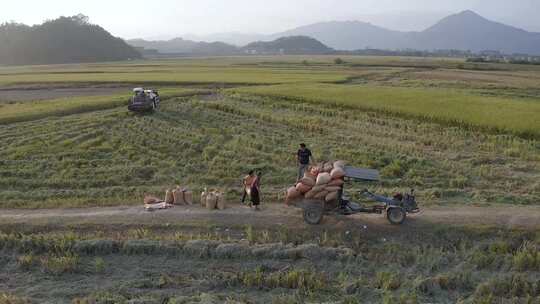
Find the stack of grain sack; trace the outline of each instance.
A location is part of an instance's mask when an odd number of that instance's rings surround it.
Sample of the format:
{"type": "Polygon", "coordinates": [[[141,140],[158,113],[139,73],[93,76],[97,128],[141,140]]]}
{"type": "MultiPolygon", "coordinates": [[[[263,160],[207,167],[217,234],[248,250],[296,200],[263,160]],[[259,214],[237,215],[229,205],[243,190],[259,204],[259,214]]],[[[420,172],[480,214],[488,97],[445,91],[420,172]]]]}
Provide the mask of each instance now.
{"type": "Polygon", "coordinates": [[[170,190],[166,190],[165,201],[166,203],[176,205],[192,205],[193,203],[193,192],[188,190],[188,189],[178,186],[174,189],[170,190]]]}
{"type": "Polygon", "coordinates": [[[202,207],[206,207],[207,209],[212,210],[216,209],[223,210],[226,208],[226,204],[225,197],[224,193],[217,190],[209,191],[211,192],[209,192],[206,187],[203,192],[201,194],[201,205],[202,207]]]}
{"type": "Polygon", "coordinates": [[[312,199],[323,200],[329,203],[338,201],[338,193],[341,189],[344,183],[345,171],[345,161],[336,161],[334,162],[326,162],[312,167],[307,171],[302,179],[294,186],[288,189],[286,195],[286,203],[291,204],[298,200],[304,199],[312,199]]]}

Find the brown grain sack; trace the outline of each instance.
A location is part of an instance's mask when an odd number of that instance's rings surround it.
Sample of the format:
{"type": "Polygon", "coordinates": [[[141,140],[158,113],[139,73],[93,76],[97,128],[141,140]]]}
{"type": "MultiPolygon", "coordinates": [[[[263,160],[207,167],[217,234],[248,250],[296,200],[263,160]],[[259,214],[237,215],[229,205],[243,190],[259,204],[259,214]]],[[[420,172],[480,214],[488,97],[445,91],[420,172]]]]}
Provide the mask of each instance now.
{"type": "Polygon", "coordinates": [[[327,185],[328,186],[334,187],[335,186],[342,186],[344,184],[344,180],[340,179],[333,179],[335,180],[331,180],[327,185]]]}
{"type": "Polygon", "coordinates": [[[192,205],[193,203],[193,192],[191,191],[187,190],[183,192],[183,194],[184,202],[189,205],[192,205]]]}
{"type": "Polygon", "coordinates": [[[333,168],[333,167],[332,163],[328,163],[330,162],[326,163],[325,163],[323,167],[323,171],[329,173],[330,173],[333,168]]]}
{"type": "Polygon", "coordinates": [[[304,178],[309,178],[313,180],[317,180],[316,179],[317,176],[312,174],[309,170],[304,173],[304,178]]]}
{"type": "Polygon", "coordinates": [[[300,182],[307,186],[311,187],[315,186],[316,181],[315,180],[314,178],[309,177],[305,177],[303,178],[298,182],[300,182]]]}
{"type": "Polygon", "coordinates": [[[319,167],[315,166],[311,168],[310,169],[309,171],[312,176],[318,176],[318,173],[319,175],[321,169],[319,167]]]}
{"type": "Polygon", "coordinates": [[[336,186],[326,186],[324,190],[331,192],[336,192],[342,189],[340,188],[342,187],[336,186]]]}
{"type": "Polygon", "coordinates": [[[315,195],[324,190],[325,186],[326,185],[319,185],[321,186],[317,186],[313,187],[309,192],[308,191],[305,195],[306,198],[313,198],[315,195]]]}
{"type": "Polygon", "coordinates": [[[322,191],[321,191],[314,196],[313,198],[318,199],[325,199],[326,196],[329,192],[325,190],[324,190],[322,191]]]}
{"type": "Polygon", "coordinates": [[[224,210],[226,207],[226,203],[225,198],[223,193],[220,193],[216,194],[216,205],[217,209],[222,210],[224,210]]]}
{"type": "Polygon", "coordinates": [[[325,200],[326,202],[330,202],[334,201],[338,199],[338,192],[336,191],[332,191],[334,192],[330,192],[326,195],[325,200]]]}
{"type": "Polygon", "coordinates": [[[298,183],[296,186],[296,190],[301,193],[304,194],[308,192],[313,188],[302,183],[298,183]]]}
{"type": "Polygon", "coordinates": [[[206,187],[202,193],[201,192],[200,203],[202,207],[206,207],[206,198],[208,193],[206,187]]]}
{"type": "Polygon", "coordinates": [[[286,197],[286,204],[288,204],[293,201],[297,199],[301,196],[301,193],[295,188],[297,187],[291,187],[287,190],[286,197]]]}
{"type": "Polygon", "coordinates": [[[344,169],[346,165],[346,162],[341,160],[337,160],[339,161],[335,161],[333,165],[335,169],[336,168],[338,167],[344,169]]]}
{"type": "Polygon", "coordinates": [[[211,192],[207,194],[206,199],[206,208],[210,210],[212,210],[216,208],[217,202],[217,198],[215,193],[211,192]]]}
{"type": "Polygon", "coordinates": [[[340,168],[341,167],[337,167],[333,169],[330,174],[332,180],[333,179],[340,179],[344,177],[345,176],[345,172],[344,169],[340,168]]]}
{"type": "Polygon", "coordinates": [[[177,205],[183,205],[184,203],[182,196],[181,190],[178,188],[176,188],[173,192],[174,204],[177,205]]]}
{"type": "Polygon", "coordinates": [[[173,192],[171,190],[167,189],[165,195],[165,199],[164,201],[168,204],[172,204],[174,201],[173,192]]]}
{"type": "Polygon", "coordinates": [[[329,182],[331,181],[331,175],[328,173],[321,173],[317,176],[316,185],[325,185],[329,182]]]}
{"type": "Polygon", "coordinates": [[[154,204],[163,202],[164,201],[154,196],[150,195],[145,195],[144,200],[143,198],[144,204],[154,204]]]}

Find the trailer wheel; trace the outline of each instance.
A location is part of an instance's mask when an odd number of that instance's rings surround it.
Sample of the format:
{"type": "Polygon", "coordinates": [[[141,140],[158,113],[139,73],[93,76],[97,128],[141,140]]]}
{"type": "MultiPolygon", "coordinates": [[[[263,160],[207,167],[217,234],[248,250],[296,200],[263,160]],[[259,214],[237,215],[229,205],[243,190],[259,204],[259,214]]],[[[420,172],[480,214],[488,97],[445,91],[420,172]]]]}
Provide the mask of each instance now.
{"type": "Polygon", "coordinates": [[[321,206],[312,205],[305,208],[303,212],[303,217],[305,222],[311,225],[317,225],[321,223],[323,216],[323,208],[321,208],[321,206]]]}
{"type": "Polygon", "coordinates": [[[394,225],[399,225],[403,223],[405,221],[406,217],[406,211],[402,208],[389,208],[387,211],[387,218],[390,223],[394,225]]]}

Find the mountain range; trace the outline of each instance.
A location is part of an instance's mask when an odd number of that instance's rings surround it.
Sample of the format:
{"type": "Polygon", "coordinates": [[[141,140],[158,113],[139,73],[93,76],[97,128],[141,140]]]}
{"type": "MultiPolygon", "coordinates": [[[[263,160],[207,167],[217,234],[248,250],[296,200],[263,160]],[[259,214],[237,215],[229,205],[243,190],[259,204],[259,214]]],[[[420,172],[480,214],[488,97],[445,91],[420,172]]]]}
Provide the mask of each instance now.
{"type": "MultiPolygon", "coordinates": [[[[218,40],[222,42],[238,46],[243,45],[250,41],[271,41],[281,37],[294,36],[309,36],[336,50],[356,50],[368,48],[383,49],[406,49],[429,50],[446,49],[469,50],[475,52],[486,50],[494,50],[509,54],[516,53],[522,53],[534,55],[540,55],[540,33],[528,32],[518,28],[489,20],[471,11],[464,11],[445,18],[423,31],[410,32],[391,30],[368,23],[359,21],[340,21],[322,22],[300,27],[283,32],[267,35],[233,33],[227,34],[216,34],[206,37],[195,37],[201,40],[213,41],[218,40]]],[[[156,49],[163,51],[171,50],[169,47],[162,47],[156,42],[156,49]]],[[[174,39],[170,43],[162,42],[170,46],[174,45],[174,39]]],[[[133,45],[139,46],[129,41],[133,45]]]]}

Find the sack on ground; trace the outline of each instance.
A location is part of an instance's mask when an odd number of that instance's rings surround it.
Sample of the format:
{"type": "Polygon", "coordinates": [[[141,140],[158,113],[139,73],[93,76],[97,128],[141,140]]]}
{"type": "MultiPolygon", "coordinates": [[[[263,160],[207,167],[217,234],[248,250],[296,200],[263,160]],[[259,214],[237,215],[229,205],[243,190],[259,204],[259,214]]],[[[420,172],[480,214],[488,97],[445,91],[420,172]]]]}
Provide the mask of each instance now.
{"type": "Polygon", "coordinates": [[[155,204],[163,202],[164,201],[154,196],[149,195],[145,195],[144,200],[143,198],[144,204],[155,204]]]}
{"type": "Polygon", "coordinates": [[[216,208],[217,202],[217,198],[215,193],[211,192],[207,194],[206,199],[206,208],[210,210],[212,210],[216,208]]]}
{"type": "Polygon", "coordinates": [[[186,191],[183,191],[183,197],[184,203],[189,204],[187,205],[192,205],[193,203],[193,192],[188,190],[184,190],[186,191]]]}
{"type": "Polygon", "coordinates": [[[206,207],[206,198],[208,194],[206,187],[202,193],[201,192],[200,203],[202,207],[206,207]]]}
{"type": "Polygon", "coordinates": [[[216,196],[216,205],[217,209],[222,210],[224,210],[226,207],[226,203],[225,199],[224,194],[220,193],[217,193],[216,196]]]}
{"type": "Polygon", "coordinates": [[[316,185],[324,185],[331,181],[331,177],[329,173],[321,173],[317,176],[316,185]]]}
{"type": "Polygon", "coordinates": [[[165,197],[165,201],[167,204],[171,204],[174,203],[173,191],[169,190],[166,190],[165,197]]]}
{"type": "Polygon", "coordinates": [[[181,190],[178,188],[177,188],[172,192],[173,194],[173,201],[175,205],[182,205],[184,204],[182,198],[181,190]]]}

